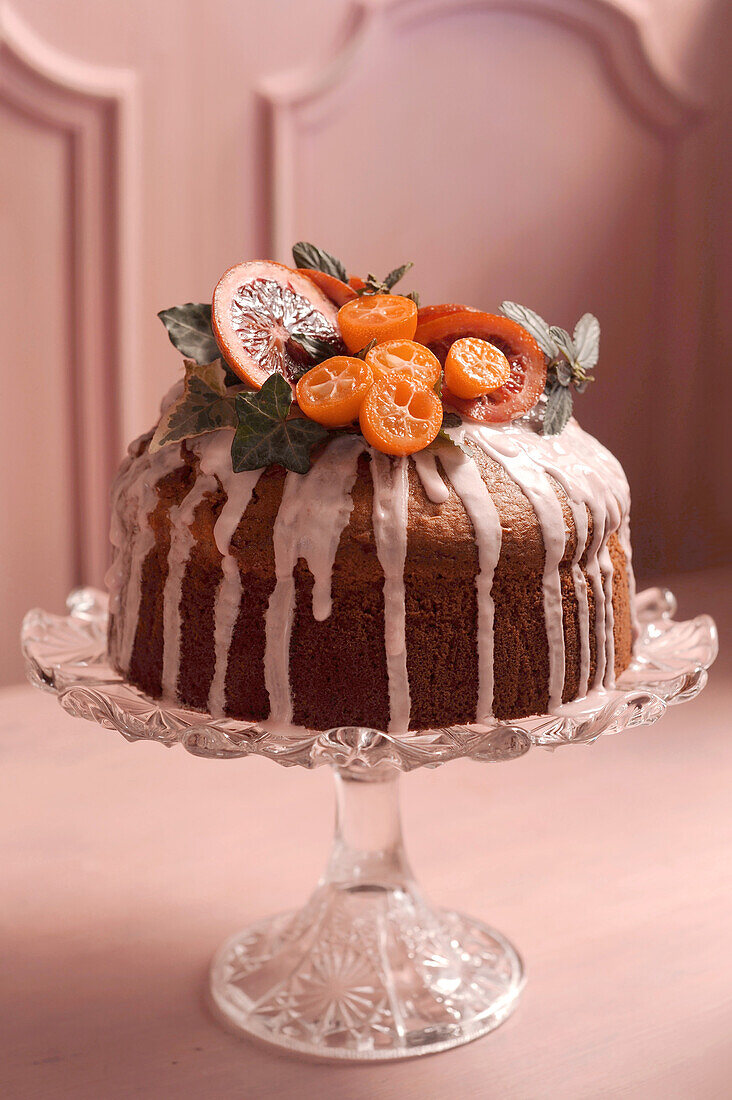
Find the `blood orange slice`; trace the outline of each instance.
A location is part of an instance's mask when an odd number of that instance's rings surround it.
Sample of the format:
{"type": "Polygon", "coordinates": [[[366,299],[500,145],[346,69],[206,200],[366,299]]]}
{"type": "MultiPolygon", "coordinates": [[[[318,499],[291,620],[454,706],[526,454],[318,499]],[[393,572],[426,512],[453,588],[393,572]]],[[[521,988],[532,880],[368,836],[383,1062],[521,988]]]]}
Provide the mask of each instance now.
{"type": "Polygon", "coordinates": [[[444,303],[425,306],[418,309],[418,328],[425,323],[450,314],[467,310],[474,311],[476,307],[471,307],[463,304],[453,303],[444,303]]]}
{"type": "Polygon", "coordinates": [[[246,382],[258,389],[272,373],[280,373],[293,385],[299,372],[301,351],[290,343],[291,335],[308,335],[332,345],[334,355],[343,349],[337,322],[337,308],[309,278],[284,265],[270,261],[252,261],[236,265],[225,273],[215,288],[212,305],[212,326],[216,339],[229,366],[246,382]]]}
{"type": "Polygon", "coordinates": [[[297,272],[309,279],[335,304],[339,307],[352,300],[358,296],[355,289],[336,277],[322,271],[298,267],[297,272]]]}
{"type": "Polygon", "coordinates": [[[460,399],[445,386],[442,391],[443,401],[472,419],[488,422],[506,422],[521,416],[534,406],[543,392],[546,381],[546,364],[544,354],[535,339],[519,324],[502,316],[466,309],[425,320],[419,325],[414,340],[427,346],[444,365],[450,347],[458,340],[469,337],[476,337],[491,344],[504,354],[510,366],[510,377],[500,388],[472,400],[460,399]]]}

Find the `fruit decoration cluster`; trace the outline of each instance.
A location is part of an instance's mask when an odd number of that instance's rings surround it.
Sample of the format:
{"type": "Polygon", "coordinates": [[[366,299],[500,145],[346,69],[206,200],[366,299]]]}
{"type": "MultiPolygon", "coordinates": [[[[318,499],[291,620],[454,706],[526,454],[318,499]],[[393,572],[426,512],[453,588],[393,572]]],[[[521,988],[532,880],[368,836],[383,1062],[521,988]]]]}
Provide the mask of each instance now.
{"type": "Polygon", "coordinates": [[[418,293],[398,294],[392,290],[413,266],[409,262],[389,272],[384,278],[349,276],[341,261],[310,243],[300,242],[293,247],[294,267],[268,261],[244,262],[227,271],[216,286],[211,305],[190,303],[159,312],[173,345],[185,356],[185,377],[182,395],[165,411],[149,445],[151,450],[225,427],[233,428],[232,462],[235,472],[278,464],[302,474],[310,468],[312,450],[335,433],[360,432],[371,447],[396,457],[454,441],[450,433],[465,419],[499,425],[535,412],[546,436],[561,432],[572,414],[572,390],[581,393],[592,380],[599,353],[599,323],[591,313],[582,315],[572,335],[519,304],[504,301],[498,315],[454,303],[420,306],[418,293]]]}

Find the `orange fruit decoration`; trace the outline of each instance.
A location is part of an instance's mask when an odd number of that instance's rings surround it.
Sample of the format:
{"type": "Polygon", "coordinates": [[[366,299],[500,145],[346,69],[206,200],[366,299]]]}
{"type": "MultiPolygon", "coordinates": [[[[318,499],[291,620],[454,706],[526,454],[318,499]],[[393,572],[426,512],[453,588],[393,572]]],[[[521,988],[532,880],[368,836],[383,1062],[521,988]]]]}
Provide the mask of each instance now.
{"type": "Polygon", "coordinates": [[[356,290],[346,283],[334,276],[318,270],[302,268],[296,268],[297,273],[310,279],[333,303],[339,307],[352,300],[357,298],[356,290]]]}
{"type": "Polygon", "coordinates": [[[467,310],[474,311],[474,307],[470,307],[462,304],[452,303],[444,303],[442,304],[436,304],[420,307],[418,311],[418,328],[425,323],[450,314],[467,310]]]}
{"type": "Polygon", "coordinates": [[[362,433],[369,444],[383,453],[400,456],[420,451],[433,441],[441,428],[443,417],[442,403],[436,393],[406,372],[395,372],[375,381],[368,391],[361,406],[359,420],[362,433]]]}
{"type": "Polygon", "coordinates": [[[386,294],[367,294],[347,303],[339,310],[338,319],[343,340],[349,351],[358,352],[374,339],[379,343],[394,339],[413,339],[417,325],[417,307],[415,302],[408,298],[398,295],[386,294]]]}
{"type": "Polygon", "coordinates": [[[446,385],[453,394],[462,399],[472,399],[477,398],[497,389],[509,380],[511,373],[511,367],[504,353],[492,344],[477,337],[467,337],[456,340],[448,350],[444,367],[446,385]]]}
{"type": "Polygon", "coordinates": [[[301,377],[296,386],[296,398],[301,411],[309,418],[327,427],[343,427],[356,419],[365,396],[374,381],[371,367],[361,359],[344,356],[336,356],[322,362],[309,370],[301,377]]]}
{"type": "Polygon", "coordinates": [[[396,371],[405,372],[429,388],[433,388],[439,380],[441,373],[440,363],[430,350],[412,340],[389,340],[375,346],[366,354],[366,361],[371,367],[375,380],[389,376],[396,371]]]}
{"type": "Polygon", "coordinates": [[[308,335],[332,344],[335,355],[342,346],[338,329],[338,309],[311,279],[284,265],[270,261],[252,261],[235,265],[224,274],[215,288],[212,303],[212,328],[225,360],[236,374],[257,390],[272,373],[280,373],[293,385],[302,355],[290,342],[291,335],[308,335]]]}
{"type": "Polygon", "coordinates": [[[466,309],[445,314],[428,316],[418,326],[415,339],[426,345],[443,364],[451,347],[458,340],[468,337],[477,337],[498,347],[505,355],[511,368],[508,380],[496,390],[474,399],[463,399],[452,393],[447,384],[442,387],[442,400],[473,420],[493,423],[506,422],[521,416],[536,404],[545,388],[547,368],[544,354],[534,338],[520,325],[504,316],[466,309]]]}

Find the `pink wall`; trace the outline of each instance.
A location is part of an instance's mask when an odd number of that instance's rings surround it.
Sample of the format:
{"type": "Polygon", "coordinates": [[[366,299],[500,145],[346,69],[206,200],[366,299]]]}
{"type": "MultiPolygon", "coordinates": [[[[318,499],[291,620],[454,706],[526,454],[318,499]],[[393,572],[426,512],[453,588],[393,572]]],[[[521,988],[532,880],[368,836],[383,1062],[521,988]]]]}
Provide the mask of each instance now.
{"type": "Polygon", "coordinates": [[[409,257],[417,262],[413,283],[427,300],[459,300],[492,308],[505,296],[525,302],[565,326],[591,308],[604,323],[600,380],[579,407],[579,415],[625,462],[634,492],[636,553],[642,570],[657,572],[719,560],[729,551],[722,389],[731,350],[722,325],[732,280],[723,263],[729,165],[721,161],[730,90],[725,97],[721,2],[628,5],[608,0],[409,0],[353,4],[345,0],[209,0],[205,6],[171,0],[109,7],[90,0],[15,0],[0,8],[0,288],[5,309],[0,456],[7,472],[0,490],[0,594],[6,614],[0,632],[0,680],[18,679],[17,626],[24,609],[37,603],[60,608],[67,589],[84,578],[99,582],[106,554],[106,488],[124,440],[147,427],[179,364],[154,314],[178,301],[207,298],[221,270],[238,259],[265,252],[284,260],[290,239],[307,236],[342,254],[353,268],[385,269],[409,257]]]}

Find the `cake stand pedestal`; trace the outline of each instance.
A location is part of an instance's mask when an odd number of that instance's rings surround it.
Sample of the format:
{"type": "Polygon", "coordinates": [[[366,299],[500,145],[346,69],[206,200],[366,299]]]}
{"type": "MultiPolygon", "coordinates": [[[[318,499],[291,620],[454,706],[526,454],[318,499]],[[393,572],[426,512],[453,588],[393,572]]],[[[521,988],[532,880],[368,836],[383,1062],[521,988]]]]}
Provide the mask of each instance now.
{"type": "Polygon", "coordinates": [[[209,996],[214,1011],[230,1029],[296,1054],[330,1060],[379,1061],[437,1052],[470,1041],[498,1026],[515,1009],[524,981],[520,956],[504,936],[474,919],[428,905],[414,880],[403,847],[398,804],[398,774],[422,766],[433,767],[460,757],[487,762],[513,760],[533,748],[588,743],[602,735],[657,721],[668,706],[689,700],[702,690],[717,650],[716,629],[708,615],[685,622],[674,622],[675,601],[668,591],[652,588],[638,597],[640,632],[633,661],[613,691],[597,691],[550,714],[512,722],[430,730],[400,735],[354,727],[286,735],[255,724],[213,717],[149,700],[109,667],[106,646],[107,606],[103,594],[85,588],[70,595],[68,616],[53,616],[37,609],[26,616],[22,639],[29,680],[53,694],[67,712],[119,731],[129,740],[153,739],[169,747],[179,742],[194,755],[217,758],[263,755],[280,763],[310,768],[326,763],[334,767],[337,805],[335,839],[325,873],[303,909],[261,921],[230,938],[217,952],[210,971],[209,996]]]}

